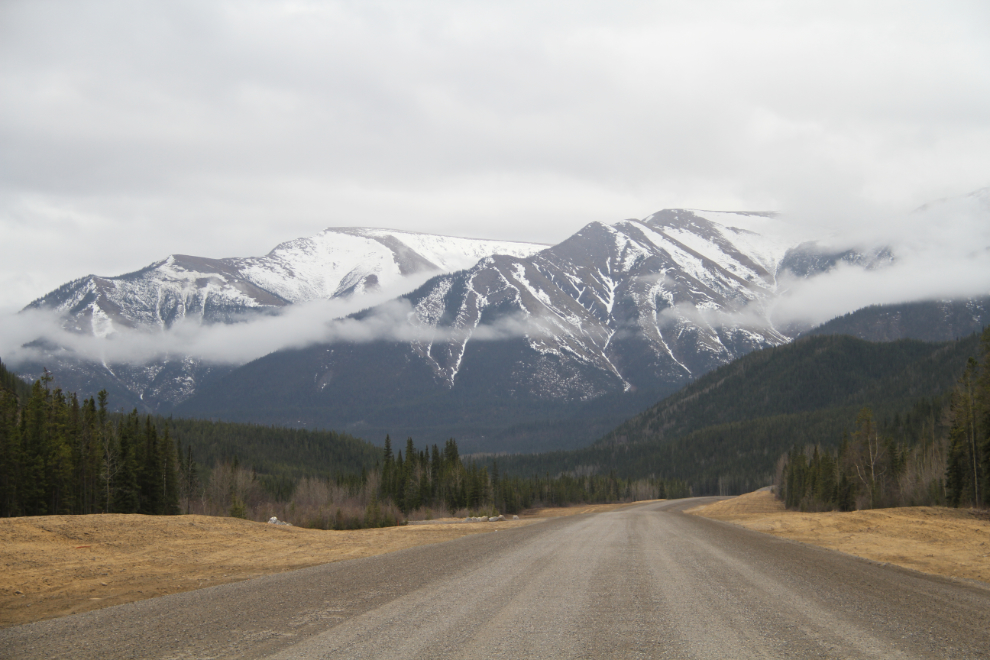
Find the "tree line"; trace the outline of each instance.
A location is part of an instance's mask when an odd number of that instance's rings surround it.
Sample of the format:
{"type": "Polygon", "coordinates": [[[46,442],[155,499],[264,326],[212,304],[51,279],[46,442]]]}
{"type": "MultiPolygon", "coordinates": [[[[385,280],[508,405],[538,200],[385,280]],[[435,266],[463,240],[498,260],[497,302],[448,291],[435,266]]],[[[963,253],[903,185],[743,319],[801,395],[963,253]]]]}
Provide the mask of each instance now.
{"type": "Polygon", "coordinates": [[[405,455],[400,451],[393,456],[390,437],[386,437],[381,477],[381,495],[406,513],[421,509],[437,509],[449,512],[470,511],[494,511],[513,514],[535,506],[560,506],[579,503],[597,503],[680,497],[687,494],[686,484],[651,478],[631,479],[621,478],[613,471],[606,475],[562,473],[551,477],[549,473],[526,477],[501,475],[497,459],[487,466],[472,460],[465,464],[460,458],[456,441],[450,438],[441,450],[436,444],[418,451],[411,438],[406,441],[405,455]]]}
{"type": "Polygon", "coordinates": [[[29,388],[0,366],[0,516],[64,514],[118,513],[174,514],[179,512],[180,470],[177,448],[167,431],[161,436],[151,416],[108,414],[106,391],[80,402],[76,395],[50,386],[52,378],[47,372],[29,388]]]}
{"type": "Polygon", "coordinates": [[[394,452],[388,435],[378,463],[370,470],[362,470],[359,475],[305,476],[289,484],[229,462],[216,466],[188,504],[192,512],[210,515],[237,515],[259,521],[273,517],[302,526],[327,529],[350,529],[396,525],[404,521],[485,515],[514,514],[529,508],[584,503],[618,502],[686,496],[686,484],[653,479],[626,480],[615,475],[565,474],[555,476],[507,477],[500,474],[497,462],[487,465],[462,458],[455,440],[449,438],[441,449],[437,444],[418,450],[412,439],[407,439],[404,450],[394,452]]]}
{"type": "Polygon", "coordinates": [[[843,510],[899,506],[940,505],[972,507],[990,505],[990,331],[990,327],[981,334],[979,359],[970,357],[954,388],[944,396],[918,402],[909,414],[878,422],[868,406],[860,411],[853,432],[844,434],[840,446],[833,450],[814,445],[793,448],[778,461],[776,480],[779,494],[788,508],[806,510],[843,510]]]}
{"type": "Polygon", "coordinates": [[[518,512],[534,506],[641,500],[687,495],[685,483],[651,478],[631,479],[579,470],[557,475],[507,476],[500,473],[497,461],[488,464],[462,459],[455,440],[418,450],[410,437],[402,450],[393,453],[391,438],[386,436],[384,450],[346,434],[205,421],[166,419],[133,411],[127,414],[109,412],[106,391],[80,402],[76,395],[53,386],[49,373],[29,386],[0,364],[0,512],[1,516],[112,513],[231,515],[263,521],[272,516],[313,527],[347,529],[398,524],[407,519],[518,512]]]}

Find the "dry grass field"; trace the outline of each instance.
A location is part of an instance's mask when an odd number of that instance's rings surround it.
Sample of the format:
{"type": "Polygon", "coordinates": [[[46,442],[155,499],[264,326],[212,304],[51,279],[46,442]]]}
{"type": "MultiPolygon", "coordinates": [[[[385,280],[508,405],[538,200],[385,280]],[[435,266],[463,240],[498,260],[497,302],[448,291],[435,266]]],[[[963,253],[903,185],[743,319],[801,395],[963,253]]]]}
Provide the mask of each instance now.
{"type": "MultiPolygon", "coordinates": [[[[352,558],[364,557],[528,524],[550,517],[610,511],[631,505],[610,504],[531,510],[513,522],[452,524],[460,520],[438,520],[399,527],[349,531],[327,531],[270,525],[231,518],[199,516],[158,517],[135,515],[56,516],[0,519],[0,628],[183,591],[352,558]]],[[[691,510],[693,514],[739,524],[751,529],[929,573],[990,582],[990,521],[986,513],[942,508],[910,508],[838,513],[802,513],[785,511],[769,492],[757,492],[691,510]]]]}
{"type": "Polygon", "coordinates": [[[52,516],[0,519],[0,628],[163,595],[331,562],[374,555],[532,523],[547,517],[613,510],[625,505],[593,505],[527,511],[519,520],[491,523],[450,524],[461,520],[441,520],[399,527],[349,531],[326,531],[265,524],[238,519],[201,516],[149,516],[116,514],[77,516],[52,516]]]}
{"type": "Polygon", "coordinates": [[[990,582],[990,516],[987,511],[964,510],[936,507],[918,507],[845,512],[804,513],[784,510],[783,504],[766,491],[756,492],[690,510],[693,514],[734,523],[755,530],[831,549],[877,561],[889,563],[931,574],[990,582]]]}

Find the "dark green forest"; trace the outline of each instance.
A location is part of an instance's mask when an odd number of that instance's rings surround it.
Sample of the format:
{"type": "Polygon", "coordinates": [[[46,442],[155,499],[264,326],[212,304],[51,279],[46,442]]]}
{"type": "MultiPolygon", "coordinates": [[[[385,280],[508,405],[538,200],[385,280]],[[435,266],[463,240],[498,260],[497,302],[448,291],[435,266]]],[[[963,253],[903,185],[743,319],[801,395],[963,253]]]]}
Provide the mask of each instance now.
{"type": "Polygon", "coordinates": [[[875,342],[892,341],[909,337],[928,342],[939,342],[962,338],[980,332],[990,321],[990,295],[977,298],[958,300],[924,301],[884,305],[872,305],[835,318],[808,331],[803,335],[848,335],[875,342]]]}
{"type": "Polygon", "coordinates": [[[905,417],[895,416],[892,423],[877,424],[869,407],[859,410],[853,433],[844,433],[837,449],[816,445],[796,446],[780,459],[776,483],[787,508],[813,511],[925,505],[990,506],[990,329],[982,333],[979,359],[969,357],[961,375],[952,390],[928,407],[920,404],[905,417]]]}
{"type": "Polygon", "coordinates": [[[888,433],[897,433],[907,442],[915,442],[934,425],[936,434],[947,434],[947,399],[971,357],[979,352],[978,334],[957,341],[934,343],[905,340],[877,344],[845,336],[811,336],[787,345],[752,353],[703,377],[626,422],[589,447],[575,451],[498,457],[505,474],[559,473],[598,474],[612,470],[626,478],[676,479],[690,483],[692,494],[740,494],[774,483],[778,458],[793,447],[818,446],[835,449],[854,428],[861,408],[871,406],[878,425],[888,433]]]}
{"type": "Polygon", "coordinates": [[[373,469],[381,460],[381,450],[367,442],[348,434],[327,430],[308,430],[248,424],[158,417],[154,420],[159,427],[165,429],[193,455],[196,462],[209,466],[237,461],[259,473],[294,482],[303,476],[344,477],[373,469]]]}
{"type": "Polygon", "coordinates": [[[398,524],[401,520],[454,515],[513,513],[532,506],[647,499],[687,493],[687,485],[674,481],[620,478],[616,475],[556,475],[500,477],[498,467],[462,460],[455,440],[419,450],[409,438],[403,451],[393,452],[387,436],[384,450],[346,434],[209,421],[176,419],[109,412],[106,392],[80,402],[75,395],[53,386],[48,375],[29,386],[0,365],[0,516],[60,514],[114,513],[231,515],[261,520],[274,516],[308,526],[339,529],[398,524]]]}
{"type": "Polygon", "coordinates": [[[0,515],[85,514],[103,512],[161,514],[179,513],[180,479],[181,470],[175,444],[166,430],[161,436],[151,417],[141,417],[135,412],[129,415],[109,415],[105,392],[80,402],[76,396],[49,387],[51,378],[47,374],[29,387],[0,367],[0,515]]]}

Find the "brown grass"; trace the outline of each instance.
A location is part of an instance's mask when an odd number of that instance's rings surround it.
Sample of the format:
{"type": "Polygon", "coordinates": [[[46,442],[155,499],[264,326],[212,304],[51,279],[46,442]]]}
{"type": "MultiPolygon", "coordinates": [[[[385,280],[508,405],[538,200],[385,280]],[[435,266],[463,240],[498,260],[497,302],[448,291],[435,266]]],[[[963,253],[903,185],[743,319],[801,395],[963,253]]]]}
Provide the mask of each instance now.
{"type": "Polygon", "coordinates": [[[194,515],[169,517],[114,514],[78,516],[49,516],[0,519],[0,628],[77,613],[113,605],[337,561],[386,553],[409,547],[442,542],[470,535],[529,524],[545,518],[616,510],[629,504],[611,504],[535,509],[524,512],[520,520],[491,523],[461,523],[463,519],[445,519],[397,527],[349,531],[328,531],[270,525],[233,518],[194,515]]]}
{"type": "Polygon", "coordinates": [[[320,564],[390,552],[404,548],[446,541],[467,535],[526,525],[535,520],[453,525],[423,524],[388,528],[348,531],[329,531],[277,526],[237,519],[202,516],[154,516],[109,514],[80,516],[49,516],[0,519],[0,628],[148,598],[320,564]]]}
{"type": "Polygon", "coordinates": [[[990,582],[990,520],[985,511],[962,510],[939,507],[913,507],[847,512],[804,513],[785,510],[782,503],[767,491],[760,491],[690,510],[693,514],[734,523],[754,530],[932,574],[990,582]]]}

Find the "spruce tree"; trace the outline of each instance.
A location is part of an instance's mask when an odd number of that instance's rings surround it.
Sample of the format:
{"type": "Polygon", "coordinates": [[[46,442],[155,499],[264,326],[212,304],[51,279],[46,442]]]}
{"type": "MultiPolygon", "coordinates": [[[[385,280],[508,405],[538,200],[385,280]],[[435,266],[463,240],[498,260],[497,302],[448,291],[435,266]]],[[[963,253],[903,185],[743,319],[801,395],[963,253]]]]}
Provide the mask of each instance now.
{"type": "Polygon", "coordinates": [[[160,443],[161,453],[160,463],[162,467],[162,502],[161,513],[167,515],[176,515],[181,512],[179,503],[180,485],[177,448],[170,438],[169,431],[165,426],[164,434],[160,443]]]}
{"type": "Polygon", "coordinates": [[[990,506],[990,326],[983,331],[980,344],[981,356],[978,375],[976,379],[976,396],[975,405],[977,413],[977,435],[981,447],[983,484],[982,488],[983,504],[990,506]]]}
{"type": "Polygon", "coordinates": [[[139,476],[138,435],[139,427],[136,408],[131,414],[118,422],[119,447],[117,451],[118,461],[118,468],[116,478],[116,485],[113,492],[113,513],[138,513],[140,505],[139,476]]]}
{"type": "Polygon", "coordinates": [[[21,486],[24,458],[21,444],[20,429],[18,422],[19,407],[16,393],[4,383],[0,383],[0,516],[16,516],[22,514],[21,501],[21,486]]]}
{"type": "Polygon", "coordinates": [[[160,460],[161,454],[156,427],[152,425],[150,417],[146,417],[145,422],[139,461],[140,467],[138,475],[140,496],[139,512],[148,515],[154,515],[162,513],[163,492],[160,460]]]}
{"type": "Polygon", "coordinates": [[[854,473],[852,452],[848,434],[844,432],[838,454],[837,467],[839,476],[837,487],[837,506],[840,511],[851,511],[855,510],[858,485],[858,481],[854,473]]]}
{"type": "Polygon", "coordinates": [[[979,494],[979,485],[980,481],[978,447],[976,440],[976,417],[974,394],[974,381],[977,365],[974,359],[970,358],[965,371],[952,394],[950,409],[952,423],[949,432],[950,451],[946,469],[946,485],[948,502],[953,506],[971,506],[981,501],[979,494]]]}
{"type": "Polygon", "coordinates": [[[383,454],[383,462],[380,489],[383,499],[394,499],[395,464],[389,435],[387,433],[383,454]]]}
{"type": "Polygon", "coordinates": [[[47,485],[45,467],[46,425],[46,416],[45,411],[49,393],[42,383],[44,379],[40,379],[33,384],[25,407],[21,415],[21,424],[20,435],[23,448],[19,498],[21,503],[20,507],[24,515],[43,515],[48,513],[46,498],[47,485]]]}

